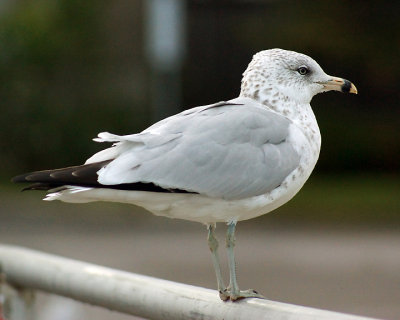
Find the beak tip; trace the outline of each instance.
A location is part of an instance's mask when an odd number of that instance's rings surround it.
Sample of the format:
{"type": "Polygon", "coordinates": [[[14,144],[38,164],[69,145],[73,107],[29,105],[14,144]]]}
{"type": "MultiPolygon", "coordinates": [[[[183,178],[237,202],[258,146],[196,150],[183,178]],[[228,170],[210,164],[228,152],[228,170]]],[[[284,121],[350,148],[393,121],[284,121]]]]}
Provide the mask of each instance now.
{"type": "Polygon", "coordinates": [[[352,85],[349,92],[354,94],[358,94],[358,90],[357,89],[354,85],[353,83],[352,85]]]}
{"type": "Polygon", "coordinates": [[[354,84],[348,80],[342,78],[336,77],[332,77],[332,75],[330,80],[324,82],[320,82],[321,85],[322,83],[323,89],[324,91],[328,91],[332,90],[339,91],[345,93],[349,93],[358,94],[358,91],[354,84]]]}
{"type": "Polygon", "coordinates": [[[345,93],[352,93],[357,94],[357,90],[355,86],[350,81],[343,79],[343,85],[341,87],[341,91],[345,93]]]}

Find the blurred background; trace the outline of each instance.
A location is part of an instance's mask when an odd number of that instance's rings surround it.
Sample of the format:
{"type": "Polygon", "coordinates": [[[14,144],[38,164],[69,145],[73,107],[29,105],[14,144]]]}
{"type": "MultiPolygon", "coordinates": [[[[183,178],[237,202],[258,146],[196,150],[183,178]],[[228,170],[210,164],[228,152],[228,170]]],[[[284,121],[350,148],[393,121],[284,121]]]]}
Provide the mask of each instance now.
{"type": "MultiPolygon", "coordinates": [[[[400,150],[399,126],[400,36],[399,3],[392,1],[272,1],[150,0],[146,1],[2,0],[0,4],[0,241],[29,247],[143,274],[214,288],[214,276],[205,238],[205,228],[197,224],[154,217],[141,209],[131,206],[103,203],[79,205],[40,202],[42,194],[35,192],[22,194],[9,182],[11,177],[22,172],[79,164],[106,145],[91,141],[100,131],[128,134],[143,130],[153,122],[188,108],[234,98],[239,94],[241,75],[255,52],[270,48],[282,48],[304,53],[316,59],[327,73],[349,79],[358,87],[358,96],[329,93],[317,96],[311,102],[321,130],[323,142],[320,159],[312,176],[301,192],[291,202],[269,215],[238,224],[239,284],[257,289],[274,300],[388,319],[397,319],[400,312],[400,186],[399,182],[400,150]]],[[[110,319],[129,319],[133,318],[40,294],[38,311],[43,319],[54,319],[54,312],[62,312],[66,319],[110,319]]],[[[219,232],[222,241],[224,228],[221,224],[219,232]]]]}

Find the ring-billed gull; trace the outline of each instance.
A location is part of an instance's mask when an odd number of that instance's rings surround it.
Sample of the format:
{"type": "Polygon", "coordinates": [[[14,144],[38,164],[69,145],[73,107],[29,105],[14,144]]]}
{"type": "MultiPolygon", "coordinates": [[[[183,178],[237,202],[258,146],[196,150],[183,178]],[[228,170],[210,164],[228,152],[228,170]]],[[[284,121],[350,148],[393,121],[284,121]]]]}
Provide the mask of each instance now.
{"type": "Polygon", "coordinates": [[[104,132],[93,140],[100,142],[112,142],[113,146],[95,154],[83,165],[59,169],[34,172],[14,177],[13,182],[30,182],[34,184],[25,189],[50,190],[45,200],[59,200],[78,203],[97,201],[108,201],[134,204],[143,207],[157,215],[206,223],[208,230],[208,243],[211,253],[221,300],[235,300],[248,297],[263,297],[253,290],[240,291],[237,283],[234,253],[235,237],[235,228],[238,221],[250,219],[265,214],[287,202],[298,192],[310,175],[319,157],[321,138],[316,119],[310,105],[311,98],[318,93],[333,90],[344,92],[357,93],[355,86],[347,80],[327,75],[313,59],[303,54],[279,49],[271,49],[257,53],[244,73],[239,97],[231,100],[190,109],[160,121],[138,134],[120,136],[104,132]],[[230,277],[230,283],[227,288],[223,282],[217,250],[218,243],[214,233],[217,222],[228,223],[226,239],[230,277]]]}

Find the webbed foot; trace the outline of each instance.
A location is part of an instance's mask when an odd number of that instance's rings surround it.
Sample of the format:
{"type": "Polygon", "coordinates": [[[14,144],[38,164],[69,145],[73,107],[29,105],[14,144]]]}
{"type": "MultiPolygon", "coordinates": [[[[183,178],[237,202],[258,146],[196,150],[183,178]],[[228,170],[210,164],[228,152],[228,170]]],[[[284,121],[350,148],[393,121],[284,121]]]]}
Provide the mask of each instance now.
{"type": "Polygon", "coordinates": [[[245,290],[241,290],[237,292],[233,292],[228,288],[224,290],[219,292],[220,299],[224,301],[231,300],[231,301],[235,301],[247,298],[253,298],[266,299],[263,295],[259,294],[256,290],[251,289],[245,290]]]}

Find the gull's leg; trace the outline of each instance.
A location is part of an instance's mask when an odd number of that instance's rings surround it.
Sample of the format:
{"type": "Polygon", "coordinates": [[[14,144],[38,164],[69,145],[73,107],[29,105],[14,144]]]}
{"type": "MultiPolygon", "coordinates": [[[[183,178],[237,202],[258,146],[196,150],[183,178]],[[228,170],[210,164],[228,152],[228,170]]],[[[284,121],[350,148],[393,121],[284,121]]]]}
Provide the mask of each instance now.
{"type": "Polygon", "coordinates": [[[223,280],[220,265],[219,258],[217,250],[218,250],[218,242],[215,236],[214,230],[216,229],[215,224],[211,224],[207,226],[208,230],[208,236],[207,238],[209,247],[212,254],[212,260],[216,275],[219,294],[221,300],[225,301],[229,299],[229,294],[228,296],[227,291],[223,280]]]}
{"type": "Polygon", "coordinates": [[[232,222],[228,224],[228,227],[226,235],[226,244],[228,257],[228,261],[230,278],[230,282],[228,287],[230,291],[230,296],[231,300],[236,300],[239,295],[240,290],[239,289],[237,282],[236,271],[236,264],[234,254],[235,238],[235,234],[236,222],[232,222]]]}
{"type": "Polygon", "coordinates": [[[230,295],[230,299],[233,301],[243,298],[253,297],[258,298],[265,298],[256,291],[251,289],[243,291],[240,291],[237,281],[236,272],[236,264],[234,254],[235,238],[235,234],[236,222],[229,222],[226,237],[226,244],[227,248],[228,260],[230,275],[230,283],[228,289],[230,295]]]}

